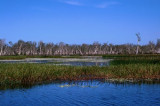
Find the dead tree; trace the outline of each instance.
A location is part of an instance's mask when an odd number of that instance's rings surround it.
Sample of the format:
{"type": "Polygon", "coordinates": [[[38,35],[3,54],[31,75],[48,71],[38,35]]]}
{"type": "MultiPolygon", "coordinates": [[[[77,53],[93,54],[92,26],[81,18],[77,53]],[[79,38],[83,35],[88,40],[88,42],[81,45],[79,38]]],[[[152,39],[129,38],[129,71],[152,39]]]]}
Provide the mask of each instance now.
{"type": "Polygon", "coordinates": [[[137,44],[136,55],[138,54],[139,50],[139,44],[141,40],[140,35],[140,33],[136,33],[137,39],[137,44]]]}

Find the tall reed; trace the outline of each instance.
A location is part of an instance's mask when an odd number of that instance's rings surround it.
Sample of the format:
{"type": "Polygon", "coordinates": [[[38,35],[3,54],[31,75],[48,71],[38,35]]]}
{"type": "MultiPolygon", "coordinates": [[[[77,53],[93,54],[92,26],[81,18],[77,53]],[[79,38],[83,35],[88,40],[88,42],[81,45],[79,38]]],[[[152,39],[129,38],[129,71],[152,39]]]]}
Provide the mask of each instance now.
{"type": "Polygon", "coordinates": [[[12,87],[22,85],[31,85],[48,82],[59,80],[72,80],[70,81],[77,80],[82,80],[101,79],[110,79],[114,78],[119,79],[136,79],[134,80],[141,79],[152,79],[150,80],[158,79],[159,81],[160,77],[160,65],[158,64],[137,64],[117,65],[112,65],[108,67],[100,67],[96,66],[90,67],[65,66],[61,66],[46,64],[33,64],[25,63],[23,64],[0,64],[0,87],[12,87]]]}

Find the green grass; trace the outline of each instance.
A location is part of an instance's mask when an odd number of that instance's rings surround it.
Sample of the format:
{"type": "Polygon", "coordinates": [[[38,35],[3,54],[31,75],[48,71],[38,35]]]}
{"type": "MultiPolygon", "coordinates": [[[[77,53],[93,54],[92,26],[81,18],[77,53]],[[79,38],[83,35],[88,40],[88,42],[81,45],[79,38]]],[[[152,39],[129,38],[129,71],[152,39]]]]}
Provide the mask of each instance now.
{"type": "Polygon", "coordinates": [[[115,59],[109,63],[111,64],[109,65],[118,65],[133,64],[145,64],[143,65],[148,64],[160,64],[160,55],[106,55],[104,56],[103,57],[103,58],[110,59],[115,59]]]}
{"type": "Polygon", "coordinates": [[[46,55],[42,56],[44,55],[40,56],[36,55],[38,56],[30,56],[22,55],[20,56],[0,56],[0,60],[17,60],[29,58],[81,58],[81,56],[44,56],[46,55]]]}
{"type": "Polygon", "coordinates": [[[0,56],[0,60],[12,60],[21,59],[25,59],[27,57],[25,56],[0,56]]]}
{"type": "Polygon", "coordinates": [[[139,64],[117,65],[112,65],[108,67],[95,67],[97,66],[90,67],[86,67],[66,66],[60,66],[45,64],[32,64],[27,63],[23,64],[0,64],[0,76],[1,74],[0,81],[0,89],[11,88],[13,88],[19,86],[25,86],[38,84],[55,81],[59,80],[64,81],[68,81],[68,80],[72,81],[77,80],[82,80],[101,79],[135,79],[133,80],[149,79],[153,80],[156,79],[160,80],[160,65],[158,64],[145,64],[147,65],[139,64]]]}
{"type": "Polygon", "coordinates": [[[137,55],[103,55],[102,57],[106,59],[160,59],[160,54],[141,54],[137,55]]]}
{"type": "MultiPolygon", "coordinates": [[[[25,63],[17,64],[19,63],[10,64],[8,63],[0,64],[0,89],[15,88],[15,87],[26,86],[31,86],[36,84],[40,84],[59,80],[62,81],[86,80],[99,79],[104,79],[129,80],[156,80],[160,81],[160,55],[106,55],[108,56],[103,56],[103,58],[108,58],[113,59],[115,60],[111,61],[110,66],[102,67],[95,66],[89,67],[83,66],[85,67],[75,66],[62,66],[47,64],[35,64],[25,63]]],[[[27,58],[27,56],[8,56],[10,57],[4,56],[0,56],[3,59],[19,58],[27,58]]],[[[45,58],[45,56],[35,56],[35,58],[45,58]]],[[[51,57],[47,56],[46,58],[55,58],[55,56],[51,56],[51,57]]],[[[74,59],[78,56],[73,56],[74,59]]],[[[68,58],[66,57],[61,57],[64,58],[68,58]]]]}
{"type": "Polygon", "coordinates": [[[116,59],[112,61],[111,60],[110,65],[118,65],[122,64],[120,65],[133,64],[141,64],[145,65],[150,64],[159,64],[160,66],[160,59],[151,60],[151,59],[146,60],[142,59],[116,59]]]}

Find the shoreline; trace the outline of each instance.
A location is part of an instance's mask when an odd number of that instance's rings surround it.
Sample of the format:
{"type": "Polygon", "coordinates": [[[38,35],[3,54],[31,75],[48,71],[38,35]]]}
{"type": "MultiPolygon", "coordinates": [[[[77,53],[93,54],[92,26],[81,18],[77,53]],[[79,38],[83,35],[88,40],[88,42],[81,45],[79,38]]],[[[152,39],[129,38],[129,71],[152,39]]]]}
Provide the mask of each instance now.
{"type": "Polygon", "coordinates": [[[114,79],[110,78],[112,79],[106,79],[102,78],[100,79],[89,79],[83,80],[85,79],[81,80],[83,79],[79,80],[57,80],[49,81],[41,82],[37,82],[33,84],[15,84],[14,86],[14,84],[10,86],[11,85],[3,85],[1,86],[0,84],[0,91],[2,90],[13,89],[28,88],[30,88],[36,86],[49,84],[53,84],[56,83],[54,84],[59,83],[59,84],[68,83],[72,83],[91,82],[98,81],[102,83],[106,83],[119,84],[139,84],[137,85],[141,84],[139,85],[144,84],[160,84],[160,79],[133,79],[135,80],[131,79],[118,79],[112,78],[114,79]]]}

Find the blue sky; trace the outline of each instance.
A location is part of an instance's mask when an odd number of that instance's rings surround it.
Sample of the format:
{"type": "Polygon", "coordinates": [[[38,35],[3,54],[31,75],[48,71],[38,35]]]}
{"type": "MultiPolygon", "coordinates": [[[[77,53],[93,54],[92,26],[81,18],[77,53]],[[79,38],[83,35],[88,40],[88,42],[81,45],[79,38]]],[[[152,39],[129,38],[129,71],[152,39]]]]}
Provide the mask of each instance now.
{"type": "Polygon", "coordinates": [[[160,0],[0,0],[0,39],[6,39],[7,42],[10,41],[16,42],[17,40],[21,39],[25,41],[39,41],[41,40],[45,42],[52,42],[57,43],[62,41],[71,44],[92,43],[95,41],[102,43],[110,43],[117,44],[132,43],[136,44],[136,38],[135,33],[140,32],[141,34],[141,40],[142,38],[141,44],[147,44],[149,40],[156,42],[157,39],[160,38],[160,0]]]}

